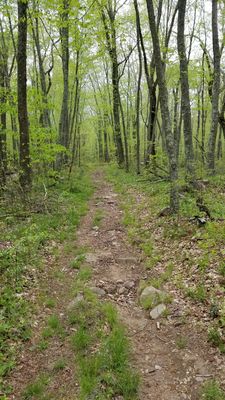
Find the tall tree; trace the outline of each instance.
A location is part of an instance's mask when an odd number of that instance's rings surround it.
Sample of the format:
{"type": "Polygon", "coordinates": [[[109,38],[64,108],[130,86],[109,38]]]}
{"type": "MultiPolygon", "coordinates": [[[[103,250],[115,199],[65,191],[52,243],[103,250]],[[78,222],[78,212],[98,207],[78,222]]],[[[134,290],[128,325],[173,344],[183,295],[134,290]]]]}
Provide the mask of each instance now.
{"type": "Polygon", "coordinates": [[[45,57],[42,55],[40,37],[39,14],[40,10],[39,9],[39,1],[33,0],[33,6],[34,18],[31,14],[31,21],[33,37],[36,49],[38,62],[40,81],[42,101],[40,116],[40,125],[45,128],[50,128],[51,126],[50,113],[49,109],[47,96],[50,89],[50,83],[47,83],[46,76],[50,76],[50,73],[53,67],[53,63],[51,63],[49,70],[45,72],[44,63],[45,57]]]}
{"type": "Polygon", "coordinates": [[[18,0],[18,33],[17,56],[17,80],[18,102],[18,116],[19,122],[20,144],[20,183],[24,191],[29,190],[31,183],[31,173],[30,154],[29,131],[29,127],[27,107],[27,18],[28,0],[18,0]]]}
{"type": "Polygon", "coordinates": [[[140,33],[140,20],[139,16],[137,0],[134,0],[134,4],[136,16],[136,24],[137,40],[137,44],[139,60],[139,64],[138,81],[137,87],[136,108],[136,136],[137,140],[136,151],[136,156],[137,166],[136,168],[137,174],[140,174],[140,106],[141,88],[142,68],[142,57],[140,39],[141,34],[140,33]]]}
{"type": "Polygon", "coordinates": [[[216,142],[218,123],[219,102],[220,80],[220,62],[221,56],[219,43],[218,30],[218,0],[212,0],[212,27],[213,49],[213,58],[214,70],[213,75],[212,98],[212,103],[211,122],[211,126],[209,139],[208,146],[208,167],[211,173],[215,173],[215,156],[216,142]]]}
{"type": "MultiPolygon", "coordinates": [[[[67,149],[69,148],[69,87],[69,18],[70,0],[63,0],[62,8],[60,11],[61,15],[60,32],[61,45],[62,53],[61,57],[62,59],[63,83],[63,95],[61,109],[59,124],[59,143],[67,149]]],[[[67,157],[66,156],[62,157],[62,155],[59,164],[62,164],[63,160],[66,161],[67,157]]]]}
{"type": "Polygon", "coordinates": [[[186,54],[185,37],[185,26],[186,4],[186,0],[178,0],[178,16],[177,39],[177,43],[180,65],[180,72],[181,94],[181,104],[183,120],[185,149],[186,172],[188,176],[192,178],[194,173],[194,154],[192,136],[192,124],[191,111],[189,90],[188,67],[188,62],[186,54]]]}
{"type": "Polygon", "coordinates": [[[178,172],[174,139],[173,135],[169,108],[169,104],[168,93],[165,76],[165,71],[163,63],[161,57],[161,52],[158,33],[155,19],[155,15],[153,3],[153,0],[146,0],[147,4],[148,15],[149,23],[153,45],[155,61],[159,90],[159,96],[161,111],[165,132],[167,151],[169,159],[170,178],[171,182],[170,202],[170,206],[171,212],[178,212],[179,207],[178,188],[177,186],[178,172]]]}
{"type": "Polygon", "coordinates": [[[6,93],[7,71],[7,62],[8,56],[6,46],[4,46],[5,39],[3,29],[1,29],[0,35],[1,39],[0,44],[0,187],[3,187],[6,182],[7,157],[6,140],[6,127],[7,129],[6,122],[6,93]]]}
{"type": "Polygon", "coordinates": [[[101,15],[105,33],[107,50],[110,57],[111,65],[112,82],[113,100],[113,109],[114,131],[117,152],[118,165],[123,165],[125,159],[121,132],[120,121],[120,103],[119,80],[119,66],[117,53],[116,32],[116,26],[115,28],[117,11],[116,6],[116,1],[108,0],[105,6],[100,5],[101,15]]]}

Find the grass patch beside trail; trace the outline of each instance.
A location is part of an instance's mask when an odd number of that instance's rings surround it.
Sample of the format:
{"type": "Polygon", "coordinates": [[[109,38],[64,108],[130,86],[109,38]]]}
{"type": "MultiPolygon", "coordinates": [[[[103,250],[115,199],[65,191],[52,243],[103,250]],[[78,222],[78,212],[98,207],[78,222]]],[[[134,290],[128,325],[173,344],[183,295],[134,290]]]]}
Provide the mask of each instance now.
{"type": "Polygon", "coordinates": [[[99,301],[95,294],[90,291],[87,287],[87,283],[90,278],[88,274],[82,272],[82,268],[86,271],[86,267],[81,268],[75,284],[74,291],[76,295],[82,291],[83,297],[70,311],[68,317],[68,321],[76,331],[70,337],[71,347],[75,354],[78,371],[80,391],[79,400],[85,400],[89,398],[94,398],[100,400],[112,399],[116,396],[123,396],[124,400],[128,400],[137,399],[137,395],[139,379],[135,371],[130,368],[130,345],[125,332],[124,328],[119,321],[116,309],[112,304],[99,301]]]}
{"type": "MultiPolygon", "coordinates": [[[[129,241],[140,248],[145,258],[146,271],[151,270],[151,278],[145,281],[145,285],[149,284],[160,289],[171,284],[182,291],[188,301],[192,302],[193,308],[199,302],[211,319],[210,325],[205,328],[209,331],[208,340],[213,346],[218,347],[221,353],[225,352],[225,265],[224,258],[225,254],[224,247],[225,225],[224,190],[224,176],[208,177],[200,182],[201,190],[188,188],[184,181],[180,180],[180,211],[179,216],[158,217],[161,210],[169,204],[170,183],[165,181],[151,181],[147,173],[140,177],[132,173],[128,173],[114,165],[109,165],[105,169],[108,180],[113,183],[116,189],[120,193],[124,217],[123,222],[127,228],[129,241]],[[196,204],[196,200],[200,195],[210,211],[212,219],[207,221],[204,226],[199,226],[189,219],[197,215],[205,218],[205,213],[200,211],[196,204]]],[[[201,318],[201,310],[198,317],[201,318]]]]}
{"type": "Polygon", "coordinates": [[[201,395],[200,399],[203,400],[225,400],[225,393],[221,388],[219,384],[214,380],[208,380],[203,386],[201,391],[201,395]]]}
{"type": "MultiPolygon", "coordinates": [[[[0,217],[0,229],[1,233],[0,244],[0,359],[0,392],[7,393],[11,391],[4,381],[9,371],[13,368],[18,350],[21,343],[29,339],[31,335],[30,317],[31,313],[31,304],[29,300],[29,291],[38,284],[39,277],[44,267],[43,259],[47,255],[55,256],[58,244],[62,243],[70,237],[74,237],[80,218],[87,212],[87,202],[93,192],[92,184],[87,174],[80,170],[77,174],[71,177],[70,183],[66,177],[55,181],[44,182],[47,192],[46,198],[43,188],[43,184],[37,184],[26,203],[20,198],[16,197],[15,193],[6,192],[1,202],[0,217]]],[[[46,339],[59,329],[56,318],[49,321],[49,326],[43,333],[43,347],[47,346],[46,339]]],[[[48,298],[47,307],[54,307],[54,300],[48,298]]]]}

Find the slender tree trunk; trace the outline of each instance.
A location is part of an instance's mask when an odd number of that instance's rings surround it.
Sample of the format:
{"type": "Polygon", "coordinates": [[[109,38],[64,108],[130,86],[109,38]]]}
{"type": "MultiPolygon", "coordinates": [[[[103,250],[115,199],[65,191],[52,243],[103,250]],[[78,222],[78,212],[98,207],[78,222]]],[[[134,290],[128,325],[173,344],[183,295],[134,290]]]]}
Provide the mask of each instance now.
{"type": "Polygon", "coordinates": [[[205,131],[206,123],[207,113],[205,109],[205,55],[203,51],[202,64],[202,81],[201,100],[201,143],[201,154],[202,162],[204,165],[205,161],[205,131]]]}
{"type": "MultiPolygon", "coordinates": [[[[40,117],[40,123],[42,127],[46,128],[50,128],[51,126],[50,114],[48,105],[47,94],[47,89],[46,76],[44,68],[44,61],[41,52],[40,38],[39,29],[39,19],[36,15],[34,19],[34,25],[32,21],[32,28],[34,41],[37,53],[38,65],[39,69],[40,81],[42,99],[43,105],[43,109],[41,110],[40,117]]],[[[35,0],[33,0],[33,6],[35,14],[37,14],[39,10],[35,0]]]]}
{"type": "Polygon", "coordinates": [[[19,131],[20,135],[20,183],[24,191],[29,190],[31,183],[31,170],[30,159],[29,136],[29,127],[27,107],[27,15],[28,1],[18,0],[18,32],[17,65],[17,74],[18,104],[19,131]]]}
{"type": "MultiPolygon", "coordinates": [[[[136,24],[138,25],[139,29],[140,43],[143,55],[143,61],[146,80],[148,88],[149,100],[149,110],[147,128],[147,141],[145,157],[145,164],[148,165],[150,161],[152,155],[154,160],[156,154],[155,139],[155,132],[157,115],[156,114],[157,109],[156,105],[157,103],[156,90],[157,86],[157,82],[154,78],[155,70],[155,65],[154,52],[150,64],[150,74],[149,69],[143,37],[141,29],[140,18],[138,6],[138,3],[136,2],[135,10],[136,14],[136,24]]],[[[162,5],[162,1],[160,0],[158,7],[157,28],[157,32],[158,30],[161,17],[162,5]]]]}
{"type": "Polygon", "coordinates": [[[119,79],[119,69],[117,53],[116,33],[115,26],[116,9],[112,9],[112,4],[110,3],[107,8],[108,19],[108,23],[104,9],[101,10],[101,14],[106,36],[107,49],[110,57],[111,62],[112,80],[113,102],[113,114],[114,130],[114,134],[117,152],[117,157],[118,163],[121,167],[123,165],[125,160],[121,131],[120,124],[120,102],[119,79]]]}
{"type": "Polygon", "coordinates": [[[179,0],[178,5],[178,20],[177,39],[177,43],[180,65],[180,73],[181,93],[182,105],[183,125],[184,131],[185,153],[186,172],[188,178],[193,178],[194,172],[194,154],[192,136],[192,132],[191,111],[189,90],[188,69],[188,63],[186,55],[186,50],[184,33],[185,27],[186,4],[186,0],[179,0]]]}
{"type": "MultiPolygon", "coordinates": [[[[4,63],[4,58],[3,54],[0,54],[0,109],[2,110],[0,113],[0,187],[4,186],[6,182],[7,158],[6,139],[6,113],[5,109],[6,105],[6,93],[5,80],[6,82],[4,63]]],[[[2,52],[2,48],[0,48],[1,53],[2,52]]]]}
{"type": "Polygon", "coordinates": [[[138,82],[137,87],[136,108],[136,139],[137,143],[136,150],[136,170],[137,174],[140,174],[140,98],[142,71],[142,58],[140,40],[140,19],[138,18],[139,14],[138,13],[138,9],[137,0],[134,0],[134,4],[136,15],[136,24],[137,44],[139,61],[139,65],[138,82]]]}
{"type": "MultiPolygon", "coordinates": [[[[79,49],[76,53],[76,58],[75,77],[75,87],[74,104],[73,109],[71,113],[71,118],[69,122],[70,127],[69,130],[69,136],[70,140],[72,139],[74,128],[75,123],[79,122],[77,121],[79,120],[75,117],[79,114],[79,103],[80,89],[79,70],[80,54],[79,49]]],[[[75,129],[76,131],[76,126],[75,129]]]]}
{"type": "Polygon", "coordinates": [[[146,0],[147,4],[149,22],[151,33],[153,45],[155,61],[158,82],[159,88],[159,97],[161,110],[164,120],[164,125],[166,141],[167,151],[169,159],[170,177],[171,182],[170,203],[171,212],[177,213],[179,209],[179,202],[177,181],[178,177],[178,169],[176,157],[175,145],[171,126],[171,122],[169,109],[168,92],[165,77],[165,72],[161,57],[161,53],[158,34],[155,19],[153,0],[146,0]]]}
{"type": "Polygon", "coordinates": [[[99,161],[103,162],[103,146],[102,123],[102,118],[100,112],[98,115],[97,133],[98,143],[98,149],[99,161]]]}
{"type": "Polygon", "coordinates": [[[175,142],[176,150],[176,154],[177,164],[179,161],[179,150],[181,131],[181,127],[179,123],[179,81],[178,84],[176,86],[173,90],[174,103],[173,112],[173,133],[175,142]]]}
{"type": "Polygon", "coordinates": [[[103,123],[103,128],[104,144],[104,160],[105,162],[109,162],[110,160],[108,144],[108,137],[107,126],[108,116],[106,111],[104,112],[103,123]]]}
{"type": "Polygon", "coordinates": [[[114,53],[112,57],[112,75],[113,97],[113,107],[114,127],[115,137],[117,149],[117,156],[119,165],[122,166],[124,162],[124,154],[120,125],[120,103],[119,82],[119,74],[118,70],[117,57],[115,49],[114,48],[113,53],[114,53]]]}
{"type": "Polygon", "coordinates": [[[221,56],[220,52],[218,32],[218,0],[212,0],[212,25],[213,45],[214,67],[213,83],[212,92],[212,102],[211,123],[211,127],[208,145],[208,166],[210,173],[215,173],[215,156],[216,142],[218,123],[219,100],[220,82],[220,60],[221,56]]]}
{"type": "Polygon", "coordinates": [[[222,158],[222,128],[220,125],[219,134],[217,148],[217,158],[218,160],[222,158]]]}
{"type": "Polygon", "coordinates": [[[119,96],[119,102],[121,117],[122,123],[123,135],[124,139],[125,157],[125,167],[127,173],[129,170],[129,153],[128,142],[126,129],[125,118],[124,113],[123,106],[120,95],[119,96]]]}
{"type": "MultiPolygon", "coordinates": [[[[67,149],[69,148],[69,88],[69,14],[70,0],[63,0],[63,8],[61,14],[62,26],[60,30],[61,45],[62,51],[62,60],[63,82],[63,97],[59,125],[59,143],[67,149]]],[[[59,164],[61,164],[67,160],[67,156],[64,155],[64,157],[61,157],[59,164]]]]}

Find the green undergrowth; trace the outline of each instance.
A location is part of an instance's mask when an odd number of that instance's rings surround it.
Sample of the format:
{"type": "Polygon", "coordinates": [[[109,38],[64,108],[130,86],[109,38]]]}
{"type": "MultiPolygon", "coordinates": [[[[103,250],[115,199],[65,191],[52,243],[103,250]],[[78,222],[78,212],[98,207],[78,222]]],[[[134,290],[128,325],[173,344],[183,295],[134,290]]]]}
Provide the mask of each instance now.
{"type": "Polygon", "coordinates": [[[199,181],[199,190],[189,186],[182,179],[178,182],[180,194],[180,208],[179,215],[159,217],[159,215],[163,208],[169,205],[169,199],[170,185],[168,181],[151,180],[147,173],[139,176],[132,172],[128,173],[112,164],[105,168],[107,177],[120,195],[123,212],[123,222],[127,229],[129,241],[142,250],[145,266],[151,278],[144,282],[160,289],[166,284],[171,282],[194,304],[199,303],[208,309],[208,314],[218,325],[219,336],[212,330],[209,334],[209,342],[224,352],[225,338],[224,334],[225,316],[225,306],[224,297],[220,295],[225,293],[225,266],[224,259],[225,255],[224,244],[225,233],[224,176],[220,175],[212,177],[203,177],[199,181]],[[205,225],[200,226],[191,218],[195,216],[206,217],[205,213],[197,207],[196,201],[201,196],[203,204],[208,208],[212,217],[205,225]],[[215,303],[219,311],[215,315],[211,311],[215,303]],[[206,280],[210,281],[212,275],[216,276],[210,285],[205,285],[206,280]]]}
{"type": "MultiPolygon", "coordinates": [[[[76,397],[77,400],[97,399],[99,400],[114,399],[121,396],[125,400],[134,400],[138,398],[139,377],[136,373],[130,366],[131,355],[130,352],[130,344],[125,329],[119,320],[116,308],[110,303],[100,301],[89,287],[89,283],[92,273],[91,269],[83,263],[80,267],[71,290],[71,295],[74,300],[68,309],[62,324],[56,314],[52,314],[46,322],[46,326],[44,330],[46,344],[52,335],[60,335],[62,327],[66,333],[66,340],[70,345],[71,352],[70,356],[70,365],[72,360],[76,374],[75,378],[79,388],[79,393],[76,397]]],[[[68,359],[60,358],[54,362],[51,372],[41,374],[28,384],[22,395],[22,400],[48,400],[56,398],[58,394],[51,390],[51,384],[56,375],[61,373],[67,365],[68,359]]],[[[68,395],[68,388],[64,387],[65,395],[68,395]]]]}
{"type": "Polygon", "coordinates": [[[201,392],[200,399],[203,400],[225,400],[225,393],[223,389],[222,389],[217,381],[213,380],[208,380],[203,386],[201,392]]]}
{"type": "MultiPolygon", "coordinates": [[[[169,182],[164,180],[151,180],[151,178],[147,172],[143,172],[143,175],[137,176],[134,172],[126,173],[123,169],[119,169],[114,163],[105,168],[108,179],[115,185],[117,191],[129,197],[129,192],[133,189],[137,189],[151,197],[151,213],[157,213],[169,204],[170,186],[169,182]]],[[[181,191],[180,200],[180,216],[187,217],[192,217],[201,214],[196,205],[196,198],[200,196],[203,197],[204,203],[209,209],[213,218],[225,218],[224,201],[224,175],[218,175],[213,177],[208,177],[205,180],[205,186],[203,185],[202,189],[195,190],[190,188],[190,190],[188,189],[184,179],[180,177],[179,186],[181,191]]]]}
{"type": "Polygon", "coordinates": [[[87,283],[91,276],[87,274],[87,269],[84,265],[79,271],[74,288],[74,295],[82,294],[82,298],[70,311],[68,317],[69,324],[74,328],[75,332],[70,339],[71,347],[74,352],[78,371],[78,375],[80,390],[79,399],[84,400],[91,398],[102,400],[107,399],[112,399],[117,396],[121,396],[126,400],[137,399],[137,394],[139,379],[136,373],[130,368],[130,345],[124,328],[119,320],[116,309],[112,304],[104,302],[100,302],[95,294],[87,287],[87,283]]]}
{"type": "MultiPolygon", "coordinates": [[[[55,256],[59,244],[65,242],[70,236],[74,236],[81,217],[86,213],[88,200],[93,192],[93,188],[88,174],[80,169],[69,181],[63,176],[52,184],[52,181],[34,185],[32,193],[25,199],[6,192],[1,202],[0,217],[0,228],[1,232],[0,245],[0,350],[0,379],[1,391],[7,392],[11,389],[4,385],[4,380],[8,372],[13,368],[17,352],[21,343],[29,339],[31,334],[30,319],[32,306],[29,300],[29,292],[33,287],[37,286],[46,265],[43,261],[47,255],[55,256]]],[[[58,322],[52,320],[43,335],[43,347],[45,336],[52,335],[57,327],[52,326],[58,322]]],[[[46,304],[50,308],[54,308],[54,299],[47,299],[46,304]]]]}

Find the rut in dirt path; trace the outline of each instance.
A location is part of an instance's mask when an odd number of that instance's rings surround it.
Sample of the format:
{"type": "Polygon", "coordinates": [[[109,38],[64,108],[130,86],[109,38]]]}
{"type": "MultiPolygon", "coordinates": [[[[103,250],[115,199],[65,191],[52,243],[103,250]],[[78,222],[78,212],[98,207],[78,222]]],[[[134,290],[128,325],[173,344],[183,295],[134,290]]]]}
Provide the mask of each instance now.
{"type": "MultiPolygon", "coordinates": [[[[78,242],[81,246],[87,246],[89,250],[86,259],[93,270],[92,286],[95,292],[116,304],[121,320],[125,324],[133,349],[133,367],[141,374],[141,381],[139,399],[166,400],[199,399],[198,393],[199,383],[206,378],[211,376],[212,370],[207,360],[204,359],[204,349],[193,331],[188,333],[193,344],[192,349],[178,350],[176,341],[183,328],[169,319],[161,319],[161,331],[155,321],[150,320],[148,312],[140,308],[138,304],[138,289],[140,280],[146,278],[146,271],[140,261],[142,255],[128,243],[126,232],[122,224],[122,212],[119,207],[119,197],[113,190],[111,185],[105,182],[103,174],[99,172],[94,175],[97,188],[95,195],[91,202],[89,212],[84,219],[77,236],[78,242]],[[92,225],[96,219],[100,221],[99,226],[92,225]]],[[[177,304],[170,307],[177,309],[177,304]]]]}

